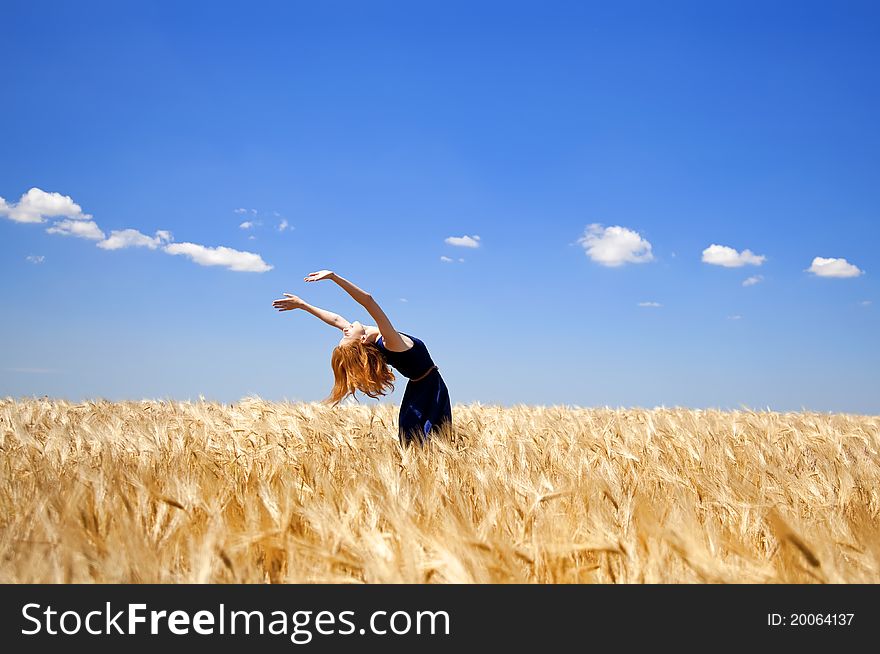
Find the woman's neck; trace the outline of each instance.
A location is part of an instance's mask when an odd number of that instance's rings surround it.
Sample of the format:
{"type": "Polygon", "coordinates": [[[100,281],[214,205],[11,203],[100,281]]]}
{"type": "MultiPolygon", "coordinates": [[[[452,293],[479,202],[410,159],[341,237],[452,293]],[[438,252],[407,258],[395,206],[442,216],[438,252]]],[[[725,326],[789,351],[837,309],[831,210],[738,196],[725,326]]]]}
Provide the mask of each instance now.
{"type": "Polygon", "coordinates": [[[365,334],[367,338],[367,343],[375,343],[381,334],[380,330],[374,326],[366,326],[365,329],[365,334]]]}

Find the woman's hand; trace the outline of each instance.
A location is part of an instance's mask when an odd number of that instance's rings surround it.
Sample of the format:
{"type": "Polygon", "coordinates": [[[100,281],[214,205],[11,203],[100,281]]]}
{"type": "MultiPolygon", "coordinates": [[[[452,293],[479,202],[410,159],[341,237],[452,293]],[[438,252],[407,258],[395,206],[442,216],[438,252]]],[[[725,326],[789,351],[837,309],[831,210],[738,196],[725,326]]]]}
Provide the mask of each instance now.
{"type": "Polygon", "coordinates": [[[303,308],[306,304],[302,299],[297,296],[287,293],[282,294],[287,297],[280,299],[276,299],[273,303],[273,307],[281,311],[286,311],[303,308]]]}
{"type": "Polygon", "coordinates": [[[313,272],[304,278],[304,281],[309,282],[313,282],[322,280],[327,279],[333,279],[335,275],[334,271],[326,270],[322,270],[317,272],[313,272]]]}

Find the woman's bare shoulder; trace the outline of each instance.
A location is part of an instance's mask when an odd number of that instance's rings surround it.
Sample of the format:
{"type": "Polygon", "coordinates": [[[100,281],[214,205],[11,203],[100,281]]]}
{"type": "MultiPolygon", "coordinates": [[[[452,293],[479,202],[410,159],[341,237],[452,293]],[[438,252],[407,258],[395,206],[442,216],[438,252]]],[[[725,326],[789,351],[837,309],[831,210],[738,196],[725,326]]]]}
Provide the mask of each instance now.
{"type": "MultiPolygon", "coordinates": [[[[391,351],[406,351],[414,347],[415,343],[410,337],[399,332],[397,332],[405,346],[405,350],[394,350],[388,347],[383,339],[382,346],[391,351]]],[[[376,343],[381,336],[381,333],[377,327],[370,327],[367,329],[369,342],[376,343]]]]}

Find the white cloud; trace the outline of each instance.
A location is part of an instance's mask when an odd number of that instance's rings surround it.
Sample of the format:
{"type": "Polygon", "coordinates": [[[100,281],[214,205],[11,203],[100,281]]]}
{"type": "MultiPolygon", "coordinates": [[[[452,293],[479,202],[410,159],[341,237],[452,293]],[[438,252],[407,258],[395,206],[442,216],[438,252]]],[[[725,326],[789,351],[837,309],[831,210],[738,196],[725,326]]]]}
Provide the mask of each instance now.
{"type": "Polygon", "coordinates": [[[845,278],[856,277],[865,273],[857,267],[843,258],[831,258],[815,257],[810,268],[806,271],[821,277],[845,278]]]}
{"type": "Polygon", "coordinates": [[[727,317],[728,320],[737,321],[742,319],[742,316],[737,314],[738,315],[731,315],[727,317]]]}
{"type": "Polygon", "coordinates": [[[81,220],[65,219],[56,223],[51,227],[47,228],[46,232],[50,234],[57,234],[95,240],[102,240],[106,237],[94,221],[86,220],[81,220]]]}
{"type": "Polygon", "coordinates": [[[249,235],[248,238],[248,240],[256,240],[256,237],[253,235],[249,235]]]}
{"type": "Polygon", "coordinates": [[[156,232],[154,237],[148,236],[134,229],[127,229],[123,230],[113,230],[108,238],[98,243],[97,247],[108,250],[114,250],[123,249],[131,247],[146,247],[153,250],[167,242],[172,240],[170,232],[164,230],[160,230],[156,232]]]}
{"type": "Polygon", "coordinates": [[[253,215],[256,215],[258,213],[256,209],[252,209],[250,210],[253,215]]]}
{"type": "Polygon", "coordinates": [[[33,264],[39,264],[43,263],[45,259],[45,255],[30,255],[26,257],[27,261],[33,264]]]}
{"type": "MultiPolygon", "coordinates": [[[[183,255],[203,266],[222,266],[234,271],[265,272],[274,268],[264,261],[259,254],[236,250],[222,246],[212,248],[192,243],[170,243],[172,236],[168,230],[158,230],[152,238],[134,229],[113,230],[108,238],[92,219],[91,215],[83,213],[81,207],[73,202],[72,198],[56,193],[47,193],[37,188],[32,188],[22,196],[19,202],[11,205],[0,197],[0,216],[6,216],[15,221],[36,223],[45,222],[47,218],[62,218],[46,229],[47,233],[97,240],[98,247],[108,250],[115,250],[133,247],[161,248],[171,255],[183,255]]],[[[25,258],[33,264],[43,263],[44,256],[31,255],[25,258]]],[[[235,213],[246,214],[248,210],[240,207],[235,213]]],[[[257,214],[252,208],[251,213],[257,214]]]]}
{"type": "Polygon", "coordinates": [[[755,275],[749,277],[743,281],[742,286],[747,287],[755,285],[763,281],[764,277],[761,275],[755,275]]]}
{"type": "Polygon", "coordinates": [[[166,245],[163,251],[173,255],[183,255],[188,257],[196,263],[205,266],[222,266],[237,272],[267,272],[274,267],[266,264],[259,254],[235,250],[224,246],[212,247],[186,242],[166,245]]]}
{"type": "Polygon", "coordinates": [[[273,215],[276,217],[281,217],[281,214],[279,212],[275,211],[273,211],[273,215]]]}
{"type": "Polygon", "coordinates": [[[583,236],[577,240],[584,249],[586,254],[595,262],[607,267],[617,267],[627,263],[644,263],[653,261],[652,247],[650,243],[641,237],[637,232],[621,226],[611,226],[606,228],[599,224],[592,224],[587,227],[583,236]]]}
{"type": "Polygon", "coordinates": [[[472,248],[478,248],[480,245],[480,236],[476,235],[470,236],[464,235],[466,236],[457,237],[451,236],[445,239],[445,243],[454,246],[472,248]]]}
{"type": "Polygon", "coordinates": [[[460,258],[457,260],[461,263],[464,263],[465,261],[465,259],[464,258],[460,258]]]}
{"type": "Polygon", "coordinates": [[[748,249],[739,252],[733,248],[716,244],[712,244],[702,252],[702,262],[713,265],[717,265],[725,267],[741,267],[748,264],[759,266],[767,259],[762,255],[756,255],[748,249]]]}
{"type": "Polygon", "coordinates": [[[408,299],[406,298],[399,298],[400,302],[405,303],[409,302],[408,301],[408,299]]]}
{"type": "Polygon", "coordinates": [[[446,263],[451,263],[454,261],[453,259],[446,256],[440,256],[440,261],[446,263]]]}
{"type": "Polygon", "coordinates": [[[9,204],[0,196],[0,216],[5,216],[16,222],[29,223],[42,223],[49,217],[62,217],[77,220],[90,220],[93,216],[83,213],[81,207],[73,201],[71,197],[62,195],[56,192],[48,193],[38,188],[34,187],[22,195],[18,203],[9,204]]]}
{"type": "Polygon", "coordinates": [[[289,224],[287,220],[286,219],[282,219],[279,224],[277,228],[279,232],[283,232],[287,230],[289,226],[289,224]]]}
{"type": "Polygon", "coordinates": [[[639,308],[640,307],[651,308],[659,308],[663,305],[657,302],[649,301],[647,302],[642,302],[638,303],[639,308]]]}
{"type": "Polygon", "coordinates": [[[860,302],[861,306],[867,307],[872,305],[872,301],[870,300],[864,300],[860,302]]]}
{"type": "Polygon", "coordinates": [[[240,228],[245,230],[250,229],[254,227],[254,223],[250,221],[243,221],[239,226],[240,228]]]}

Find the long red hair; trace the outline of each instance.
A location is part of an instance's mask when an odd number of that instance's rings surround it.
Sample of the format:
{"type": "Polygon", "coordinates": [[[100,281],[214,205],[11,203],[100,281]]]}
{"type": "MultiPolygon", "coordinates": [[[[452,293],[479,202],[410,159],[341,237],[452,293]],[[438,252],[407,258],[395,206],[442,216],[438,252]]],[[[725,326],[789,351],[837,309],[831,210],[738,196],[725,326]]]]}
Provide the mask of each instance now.
{"type": "Polygon", "coordinates": [[[334,384],[329,397],[324,401],[335,406],[348,395],[353,395],[359,390],[373,399],[393,391],[395,377],[382,354],[376,346],[355,340],[346,344],[335,347],[331,356],[331,365],[334,376],[334,384]]]}

